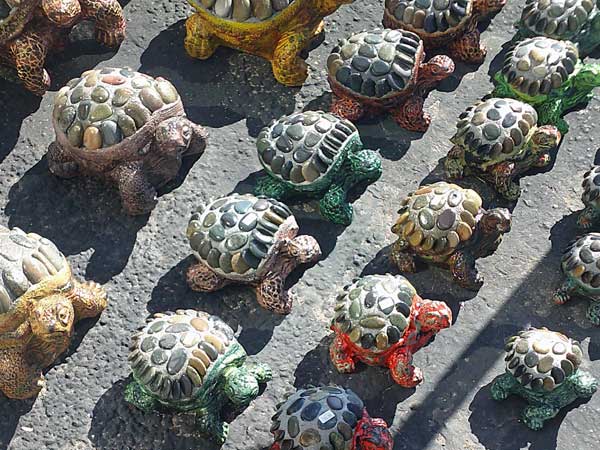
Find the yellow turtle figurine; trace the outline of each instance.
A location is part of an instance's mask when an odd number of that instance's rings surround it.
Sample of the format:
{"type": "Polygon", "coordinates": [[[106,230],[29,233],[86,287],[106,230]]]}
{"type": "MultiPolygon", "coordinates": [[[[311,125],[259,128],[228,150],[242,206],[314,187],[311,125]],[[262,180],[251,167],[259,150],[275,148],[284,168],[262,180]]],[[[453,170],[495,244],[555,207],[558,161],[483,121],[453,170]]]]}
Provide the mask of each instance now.
{"type": "Polygon", "coordinates": [[[341,5],[351,3],[355,0],[187,0],[198,11],[187,20],[185,46],[187,53],[194,58],[208,59],[219,46],[231,47],[266,59],[271,62],[274,75],[278,82],[288,86],[301,86],[308,76],[307,63],[298,55],[310,45],[312,40],[323,31],[323,18],[335,12],[341,5]]]}

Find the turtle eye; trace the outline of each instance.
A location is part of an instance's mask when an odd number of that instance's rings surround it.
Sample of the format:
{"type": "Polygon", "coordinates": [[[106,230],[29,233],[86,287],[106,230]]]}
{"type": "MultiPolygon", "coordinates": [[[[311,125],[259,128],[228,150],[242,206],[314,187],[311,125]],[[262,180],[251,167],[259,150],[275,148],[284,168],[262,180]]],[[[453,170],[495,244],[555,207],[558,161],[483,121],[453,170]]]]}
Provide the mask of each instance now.
{"type": "Polygon", "coordinates": [[[63,325],[67,325],[69,321],[69,312],[67,308],[61,308],[58,312],[58,317],[60,321],[63,325]]]}

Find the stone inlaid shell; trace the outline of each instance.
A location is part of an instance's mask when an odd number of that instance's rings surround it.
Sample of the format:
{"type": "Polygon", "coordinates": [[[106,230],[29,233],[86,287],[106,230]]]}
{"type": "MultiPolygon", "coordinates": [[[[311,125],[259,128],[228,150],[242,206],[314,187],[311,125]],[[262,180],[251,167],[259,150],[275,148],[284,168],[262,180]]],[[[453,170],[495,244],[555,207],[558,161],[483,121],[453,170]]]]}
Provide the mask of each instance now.
{"type": "Polygon", "coordinates": [[[349,121],[321,111],[310,111],[283,117],[274,121],[262,130],[258,137],[257,146],[259,160],[268,173],[297,186],[310,186],[337,166],[346,155],[347,146],[350,140],[358,137],[358,132],[355,126],[349,121]]]}
{"type": "Polygon", "coordinates": [[[582,183],[583,190],[582,199],[583,203],[587,206],[600,206],[600,166],[594,166],[584,174],[584,179],[582,183]]]}
{"type": "Polygon", "coordinates": [[[263,197],[256,197],[250,194],[242,195],[235,194],[217,199],[197,209],[192,216],[187,229],[189,243],[197,258],[219,274],[229,279],[253,279],[276,252],[280,240],[278,232],[283,226],[295,234],[297,227],[294,217],[287,206],[275,200],[263,197]]]}
{"type": "Polygon", "coordinates": [[[443,255],[452,253],[461,242],[469,241],[475,229],[483,201],[477,192],[470,189],[465,189],[457,185],[444,182],[438,182],[433,184],[420,187],[404,199],[398,212],[400,215],[392,231],[407,241],[419,254],[434,255],[443,255]]]}
{"type": "Polygon", "coordinates": [[[52,277],[65,268],[67,262],[63,255],[51,241],[34,233],[26,233],[18,228],[9,229],[0,225],[0,313],[6,313],[21,296],[38,283],[52,277]]]}
{"type": "Polygon", "coordinates": [[[600,233],[593,232],[583,236],[571,243],[565,251],[562,258],[562,269],[566,276],[571,278],[588,292],[600,292],[600,233]]]}
{"type": "Polygon", "coordinates": [[[593,0],[527,0],[525,7],[522,13],[521,20],[526,29],[537,35],[541,35],[561,40],[565,39],[569,39],[580,33],[585,25],[592,16],[597,14],[598,10],[593,0]]]}
{"type": "Polygon", "coordinates": [[[333,49],[327,61],[327,67],[330,78],[352,92],[364,97],[380,99],[387,98],[409,89],[414,85],[417,69],[423,56],[423,43],[418,35],[409,31],[383,29],[376,29],[355,34],[346,39],[341,40],[333,49]]]}
{"type": "Polygon", "coordinates": [[[544,328],[540,329],[530,328],[529,330],[523,331],[508,339],[505,348],[506,355],[505,359],[507,372],[511,374],[520,382],[523,387],[537,391],[552,391],[559,386],[571,375],[576,372],[583,358],[583,354],[579,343],[562,334],[544,328]]]}
{"type": "Polygon", "coordinates": [[[560,88],[563,84],[573,73],[579,60],[579,56],[577,48],[574,44],[568,41],[559,41],[544,37],[534,37],[520,42],[508,53],[505,59],[502,72],[512,87],[516,90],[531,97],[549,94],[552,90],[560,88]]]}
{"type": "Polygon", "coordinates": [[[277,443],[284,449],[313,450],[329,449],[338,450],[349,450],[354,430],[358,421],[362,418],[364,407],[362,400],[351,390],[338,387],[329,386],[299,390],[278,406],[278,411],[272,418],[273,423],[271,429],[277,443]]]}
{"type": "Polygon", "coordinates": [[[155,78],[128,69],[104,68],[84,72],[81,77],[72,80],[58,92],[55,99],[53,117],[56,132],[65,134],[70,144],[77,148],[83,148],[93,150],[110,147],[133,135],[149,121],[153,114],[180,101],[177,91],[169,81],[161,77],[155,78]]]}
{"type": "Polygon", "coordinates": [[[360,347],[375,352],[383,352],[398,343],[408,329],[411,319],[411,307],[416,293],[415,289],[405,277],[388,275],[370,275],[360,278],[348,286],[338,295],[332,324],[336,330],[349,336],[350,340],[360,347]]]}
{"type": "Polygon", "coordinates": [[[273,19],[281,12],[293,4],[295,0],[187,0],[198,10],[203,10],[208,12],[218,18],[222,19],[226,19],[238,22],[263,22],[273,19]]]}
{"type": "Polygon", "coordinates": [[[217,361],[226,353],[229,346],[236,342],[232,329],[218,317],[197,310],[179,310],[175,312],[158,313],[148,319],[143,329],[132,337],[128,359],[135,379],[160,400],[164,402],[185,401],[192,400],[203,387],[205,378],[209,376],[217,361]]]}
{"type": "Polygon", "coordinates": [[[491,98],[473,105],[460,115],[456,133],[450,140],[465,149],[465,160],[480,163],[497,163],[507,159],[514,159],[527,151],[527,144],[531,136],[537,129],[538,114],[533,107],[526,103],[512,99],[491,98]]]}
{"type": "Polygon", "coordinates": [[[473,0],[398,0],[394,2],[390,2],[391,9],[389,11],[397,20],[401,22],[404,28],[418,33],[437,34],[444,34],[453,32],[465,26],[468,19],[472,16],[473,6],[473,0]]]}

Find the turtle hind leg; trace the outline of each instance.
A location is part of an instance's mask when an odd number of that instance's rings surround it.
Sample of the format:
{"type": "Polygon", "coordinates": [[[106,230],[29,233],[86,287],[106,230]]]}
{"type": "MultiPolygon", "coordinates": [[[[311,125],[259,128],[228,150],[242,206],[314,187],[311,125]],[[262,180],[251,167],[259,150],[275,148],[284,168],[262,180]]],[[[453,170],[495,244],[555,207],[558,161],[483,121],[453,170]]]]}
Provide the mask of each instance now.
{"type": "Polygon", "coordinates": [[[61,178],[72,178],[80,175],[80,170],[78,165],[63,149],[57,142],[52,142],[48,149],[47,157],[49,170],[52,174],[61,178]]]}
{"type": "Polygon", "coordinates": [[[600,300],[589,300],[588,308],[586,312],[586,316],[591,323],[597,326],[600,326],[600,300]]]}
{"type": "Polygon", "coordinates": [[[25,354],[27,347],[14,349],[0,351],[0,369],[3,375],[0,381],[0,390],[8,397],[14,399],[24,399],[36,397],[45,385],[45,380],[40,370],[32,368],[25,359],[25,354]]]}
{"type": "Polygon", "coordinates": [[[591,205],[585,208],[584,210],[579,213],[577,220],[577,226],[582,229],[586,230],[591,228],[594,224],[598,224],[600,221],[600,215],[598,209],[591,205]]]}
{"type": "Polygon", "coordinates": [[[567,279],[553,294],[552,298],[553,302],[559,305],[565,304],[566,302],[570,300],[572,295],[576,294],[576,288],[574,284],[571,280],[567,279]]]}
{"type": "Polygon", "coordinates": [[[255,195],[261,195],[277,200],[282,200],[290,195],[290,191],[288,187],[283,183],[268,175],[258,178],[254,191],[255,195]]]}
{"type": "Polygon", "coordinates": [[[194,14],[186,20],[186,35],[184,43],[186,51],[191,57],[203,60],[207,59],[213,55],[219,45],[218,41],[211,35],[207,28],[198,15],[194,14]]]}
{"type": "Polygon", "coordinates": [[[139,162],[130,162],[117,167],[108,176],[115,181],[122,200],[123,206],[128,214],[133,215],[140,215],[150,213],[157,203],[157,192],[155,187],[151,184],[146,175],[143,165],[139,162]]]}
{"type": "Polygon", "coordinates": [[[125,38],[126,26],[126,22],[123,14],[123,10],[117,0],[80,0],[84,19],[90,19],[94,22],[95,28],[95,37],[98,42],[109,47],[118,47],[125,38]]]}
{"type": "Polygon", "coordinates": [[[308,65],[299,55],[305,48],[309,46],[313,36],[312,30],[308,32],[299,32],[297,31],[285,33],[280,39],[277,44],[271,61],[273,73],[278,82],[287,86],[302,86],[308,75],[308,65]]]}
{"type": "Polygon", "coordinates": [[[392,110],[391,114],[396,123],[401,127],[409,131],[425,133],[428,129],[431,121],[430,115],[423,110],[424,100],[423,96],[411,95],[398,107],[392,110]]]}
{"type": "Polygon", "coordinates": [[[334,95],[331,103],[330,111],[334,114],[338,116],[346,119],[352,122],[355,122],[361,119],[365,114],[365,110],[361,103],[353,99],[349,98],[341,98],[334,95]]]}
{"type": "Polygon", "coordinates": [[[481,43],[479,30],[475,28],[474,30],[466,33],[461,37],[455,40],[448,46],[450,53],[450,57],[453,59],[462,61],[471,64],[481,64],[485,59],[487,52],[485,46],[481,43]]]}
{"type": "Polygon", "coordinates": [[[220,412],[211,411],[207,408],[202,408],[196,411],[196,426],[199,433],[220,445],[224,444],[228,435],[229,429],[229,425],[220,418],[220,412]]]}
{"type": "Polygon", "coordinates": [[[392,248],[390,258],[392,262],[398,269],[402,273],[416,273],[416,261],[414,255],[406,252],[408,244],[404,239],[400,238],[392,245],[392,248]]]}
{"type": "Polygon", "coordinates": [[[143,390],[139,383],[134,380],[129,383],[125,388],[124,395],[125,400],[129,403],[142,411],[146,413],[152,412],[158,408],[158,402],[150,395],[143,390]]]}
{"type": "Polygon", "coordinates": [[[496,378],[493,382],[491,389],[491,395],[494,400],[501,401],[506,399],[511,394],[517,383],[516,379],[511,374],[505,373],[496,378]]]}
{"type": "Polygon", "coordinates": [[[10,43],[9,48],[9,52],[12,57],[18,77],[26,88],[35,94],[41,96],[50,88],[50,78],[47,72],[44,68],[44,65],[48,51],[48,44],[39,34],[34,31],[26,30],[19,37],[10,43]]]}
{"type": "Polygon", "coordinates": [[[229,284],[229,281],[214,272],[202,262],[197,262],[189,267],[186,274],[187,283],[192,290],[202,292],[213,292],[218,290],[229,284]]]}
{"type": "Polygon", "coordinates": [[[353,217],[353,207],[347,201],[347,193],[345,188],[341,185],[334,183],[329,188],[323,197],[319,202],[319,209],[322,216],[328,220],[334,223],[346,226],[351,224],[353,217]]]}
{"type": "Polygon", "coordinates": [[[269,272],[256,287],[256,298],[261,307],[278,314],[282,314],[285,315],[290,313],[293,305],[293,297],[285,288],[285,278],[280,272],[269,272]]]}
{"type": "Polygon", "coordinates": [[[546,405],[540,405],[536,406],[530,405],[523,410],[522,417],[523,421],[531,430],[541,430],[546,420],[554,418],[558,413],[559,409],[546,405]]]}
{"type": "Polygon", "coordinates": [[[456,144],[448,153],[444,161],[444,169],[446,177],[453,179],[461,179],[465,174],[466,163],[464,159],[464,149],[456,144]]]}
{"type": "Polygon", "coordinates": [[[330,346],[329,352],[330,358],[334,366],[339,373],[352,373],[356,371],[355,360],[347,350],[347,346],[343,339],[338,335],[336,334],[333,341],[330,346]]]}
{"type": "Polygon", "coordinates": [[[466,289],[476,291],[480,289],[483,284],[483,279],[479,274],[476,268],[475,260],[472,255],[460,251],[455,253],[449,258],[448,262],[453,279],[462,287],[466,289]]]}
{"type": "Polygon", "coordinates": [[[412,365],[412,354],[405,349],[400,349],[391,355],[387,362],[392,377],[396,383],[403,387],[410,388],[417,386],[423,381],[423,375],[421,369],[417,368],[412,365]]]}

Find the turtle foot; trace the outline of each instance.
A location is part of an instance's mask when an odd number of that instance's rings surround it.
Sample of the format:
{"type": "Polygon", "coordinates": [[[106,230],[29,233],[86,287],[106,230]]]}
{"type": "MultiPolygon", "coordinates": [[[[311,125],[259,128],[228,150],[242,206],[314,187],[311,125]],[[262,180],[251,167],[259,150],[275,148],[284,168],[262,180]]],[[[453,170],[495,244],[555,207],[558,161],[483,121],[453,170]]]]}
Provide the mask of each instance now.
{"type": "Polygon", "coordinates": [[[539,406],[534,406],[530,405],[524,410],[522,415],[523,421],[529,428],[536,431],[542,429],[546,420],[548,420],[554,417],[558,414],[559,410],[545,405],[539,406]]]}
{"type": "Polygon", "coordinates": [[[334,366],[339,373],[353,373],[356,369],[354,360],[351,355],[347,352],[346,345],[343,340],[340,336],[336,334],[333,341],[330,346],[329,355],[330,353],[330,358],[334,366]]]}
{"type": "Polygon", "coordinates": [[[202,263],[199,262],[192,265],[188,268],[186,275],[187,283],[192,290],[202,292],[213,292],[222,288],[229,282],[226,279],[218,275],[202,263]]]}
{"type": "Polygon", "coordinates": [[[600,301],[590,300],[589,303],[588,310],[587,308],[586,316],[591,323],[597,326],[600,326],[600,301]]]}
{"type": "Polygon", "coordinates": [[[198,15],[192,15],[186,22],[186,35],[184,43],[187,54],[193,58],[204,60],[212,56],[218,47],[218,43],[215,38],[210,35],[203,25],[201,20],[198,15]]]}
{"type": "Polygon", "coordinates": [[[146,413],[149,413],[157,408],[157,403],[155,399],[143,391],[141,387],[136,381],[132,381],[126,386],[124,396],[126,401],[137,408],[146,413]]]}

